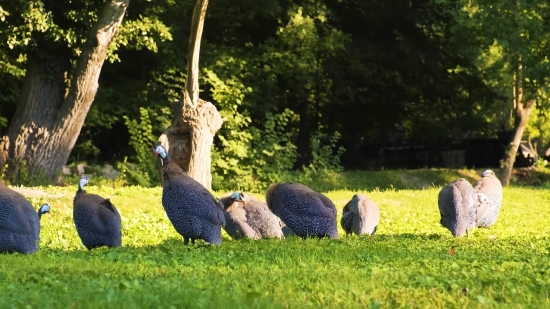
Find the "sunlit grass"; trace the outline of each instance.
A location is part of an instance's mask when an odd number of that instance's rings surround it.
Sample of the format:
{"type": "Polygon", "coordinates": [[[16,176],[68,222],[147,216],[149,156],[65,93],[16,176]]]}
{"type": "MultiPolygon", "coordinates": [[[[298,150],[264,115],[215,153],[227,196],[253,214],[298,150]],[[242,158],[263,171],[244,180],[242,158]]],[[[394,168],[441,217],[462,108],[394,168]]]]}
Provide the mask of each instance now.
{"type": "Polygon", "coordinates": [[[0,307],[67,308],[184,308],[301,307],[386,308],[402,307],[413,308],[537,307],[549,307],[550,275],[549,233],[550,227],[547,210],[550,194],[547,190],[522,187],[505,188],[502,210],[496,225],[489,229],[476,230],[469,238],[453,239],[450,232],[440,226],[437,204],[438,186],[422,190],[342,190],[325,192],[338,207],[338,218],[345,203],[356,193],[362,191],[376,201],[381,209],[381,221],[375,237],[346,237],[340,228],[341,240],[288,238],[284,240],[233,241],[224,233],[223,243],[219,248],[205,245],[185,246],[167,218],[161,204],[161,188],[148,189],[137,187],[110,188],[90,186],[87,191],[111,198],[123,217],[123,248],[109,250],[105,248],[88,251],[81,244],[72,221],[72,204],[75,188],[48,187],[41,190],[63,197],[35,197],[30,199],[36,207],[43,202],[50,202],[53,211],[42,219],[41,250],[33,255],[0,255],[0,307]],[[456,248],[454,256],[448,253],[452,245],[456,248]]]}

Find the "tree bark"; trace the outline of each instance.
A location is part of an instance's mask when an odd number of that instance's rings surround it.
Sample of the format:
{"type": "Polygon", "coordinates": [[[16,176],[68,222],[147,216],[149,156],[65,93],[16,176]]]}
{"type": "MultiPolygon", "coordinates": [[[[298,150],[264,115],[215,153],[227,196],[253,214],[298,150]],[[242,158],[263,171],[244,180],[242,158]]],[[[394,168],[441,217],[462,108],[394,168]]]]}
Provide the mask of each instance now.
{"type": "Polygon", "coordinates": [[[177,102],[173,120],[170,126],[159,139],[167,151],[170,159],[177,164],[194,179],[208,189],[211,189],[211,149],[215,133],[220,129],[223,121],[215,106],[209,102],[199,99],[199,92],[198,81],[200,46],[205,17],[208,4],[208,0],[197,0],[193,13],[189,42],[187,64],[187,76],[181,100],[177,102]]]}
{"type": "Polygon", "coordinates": [[[187,77],[185,87],[183,103],[189,105],[190,108],[196,108],[198,103],[199,95],[198,77],[199,71],[199,65],[200,47],[205,18],[208,4],[208,0],[197,0],[193,13],[192,20],[188,51],[187,77]]]}
{"type": "Polygon", "coordinates": [[[215,133],[220,129],[223,122],[221,117],[215,106],[212,103],[199,99],[197,107],[184,109],[180,115],[181,120],[171,125],[159,139],[167,151],[171,160],[177,164],[194,179],[203,185],[206,189],[211,189],[211,149],[215,133]]]}
{"type": "Polygon", "coordinates": [[[514,126],[512,138],[503,160],[503,167],[501,177],[501,182],[504,187],[509,185],[516,156],[520,145],[524,130],[527,124],[532,108],[536,103],[536,99],[531,99],[524,103],[523,75],[522,74],[523,68],[521,62],[518,62],[516,69],[514,91],[514,126]]]}
{"type": "Polygon", "coordinates": [[[39,57],[30,56],[27,62],[27,70],[21,95],[19,99],[16,113],[6,135],[0,143],[0,163],[2,167],[7,163],[8,167],[6,173],[8,179],[19,183],[21,164],[26,163],[28,175],[41,175],[54,183],[59,182],[59,173],[66,162],[77,139],[87,114],[97,92],[99,75],[110,43],[123,19],[129,0],[108,0],[99,16],[97,24],[90,30],[88,39],[70,75],[71,79],[69,88],[66,94],[65,73],[69,63],[67,55],[55,53],[53,61],[45,61],[39,57]]]}

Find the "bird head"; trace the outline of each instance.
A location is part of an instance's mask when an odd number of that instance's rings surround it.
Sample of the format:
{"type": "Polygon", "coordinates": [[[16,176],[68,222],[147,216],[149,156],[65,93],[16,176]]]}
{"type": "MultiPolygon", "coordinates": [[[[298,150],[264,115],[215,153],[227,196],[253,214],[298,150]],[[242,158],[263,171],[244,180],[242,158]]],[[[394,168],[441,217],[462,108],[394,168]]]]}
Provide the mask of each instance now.
{"type": "Polygon", "coordinates": [[[491,170],[487,170],[482,173],[482,177],[487,177],[492,176],[494,177],[495,175],[493,171],[491,170]]]}
{"type": "Polygon", "coordinates": [[[163,159],[167,157],[167,153],[165,148],[162,146],[160,142],[156,142],[158,143],[153,147],[152,146],[152,151],[155,156],[159,156],[163,159]]]}
{"type": "Polygon", "coordinates": [[[479,207],[485,203],[487,203],[489,200],[487,196],[485,194],[481,193],[477,193],[477,194],[476,198],[477,196],[478,207],[479,207]]]}
{"type": "Polygon", "coordinates": [[[244,206],[246,203],[244,199],[244,195],[243,193],[239,191],[236,191],[232,193],[230,197],[233,201],[234,202],[225,209],[228,212],[234,209],[244,206]],[[242,205],[238,204],[241,203],[242,203],[242,205]]]}
{"type": "Polygon", "coordinates": [[[46,213],[48,213],[50,212],[50,208],[49,204],[46,203],[44,204],[39,208],[38,213],[38,217],[40,221],[42,215],[46,213]]]}
{"type": "Polygon", "coordinates": [[[50,211],[50,207],[48,203],[44,203],[39,209],[38,213],[41,215],[42,214],[49,213],[50,211]]]}
{"type": "Polygon", "coordinates": [[[84,174],[82,174],[80,179],[79,182],[79,189],[83,190],[84,186],[87,185],[89,180],[88,179],[84,174]]]}
{"type": "Polygon", "coordinates": [[[238,191],[235,191],[230,197],[236,201],[241,202],[244,204],[246,203],[244,199],[244,194],[242,192],[238,191]]]}

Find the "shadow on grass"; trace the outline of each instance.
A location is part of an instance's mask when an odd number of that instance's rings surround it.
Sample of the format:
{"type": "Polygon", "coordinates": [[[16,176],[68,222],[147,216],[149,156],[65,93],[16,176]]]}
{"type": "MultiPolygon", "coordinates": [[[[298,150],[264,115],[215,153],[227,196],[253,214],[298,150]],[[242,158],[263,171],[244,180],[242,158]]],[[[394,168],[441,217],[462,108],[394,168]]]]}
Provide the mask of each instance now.
{"type": "Polygon", "coordinates": [[[335,190],[367,191],[378,190],[393,190],[424,189],[434,187],[441,187],[459,178],[465,178],[473,183],[479,179],[481,171],[467,170],[445,169],[420,169],[418,170],[396,170],[374,171],[351,171],[329,174],[322,177],[316,178],[314,182],[307,184],[315,190],[323,192],[335,190]]]}
{"type": "MultiPolygon", "coordinates": [[[[481,174],[487,168],[465,169],[455,169],[433,168],[431,169],[400,170],[364,171],[348,171],[336,173],[329,173],[305,184],[318,191],[324,192],[338,190],[363,191],[382,190],[418,190],[444,186],[453,181],[460,178],[464,178],[473,184],[481,178],[481,174]]],[[[531,168],[518,168],[513,171],[511,182],[511,186],[535,186],[550,187],[550,169],[544,168],[535,169],[531,168]]],[[[491,169],[498,175],[500,175],[500,169],[491,169]]],[[[288,181],[296,181],[293,179],[288,179],[288,181]]]]}
{"type": "Polygon", "coordinates": [[[298,237],[292,237],[282,240],[275,239],[263,240],[225,240],[221,246],[210,245],[202,241],[197,241],[195,245],[184,245],[182,239],[178,238],[167,239],[157,245],[137,247],[133,246],[125,246],[111,249],[104,247],[91,250],[81,249],[61,249],[43,248],[34,255],[15,254],[17,259],[28,259],[45,265],[55,261],[62,261],[63,264],[68,263],[75,267],[91,264],[116,263],[143,265],[147,267],[171,266],[178,265],[208,267],[226,266],[235,267],[257,265],[292,265],[298,260],[309,261],[313,263],[357,263],[357,257],[374,261],[392,263],[407,259],[420,260],[428,258],[432,260],[448,260],[448,251],[453,245],[460,249],[467,248],[468,252],[478,254],[477,258],[491,259],[491,256],[486,256],[486,252],[497,254],[501,260],[513,259],[524,246],[517,246],[518,243],[539,243],[543,240],[534,238],[518,240],[501,238],[497,241],[489,239],[476,237],[455,239],[451,235],[403,233],[399,234],[377,234],[370,236],[345,236],[337,240],[310,238],[303,240],[298,237]]]}

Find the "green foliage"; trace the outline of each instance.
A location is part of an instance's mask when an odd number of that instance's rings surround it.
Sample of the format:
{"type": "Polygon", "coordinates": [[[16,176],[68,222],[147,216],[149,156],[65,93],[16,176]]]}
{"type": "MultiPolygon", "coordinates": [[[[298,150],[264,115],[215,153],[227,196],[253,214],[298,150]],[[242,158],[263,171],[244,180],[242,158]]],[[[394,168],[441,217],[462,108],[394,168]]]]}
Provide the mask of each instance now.
{"type": "Polygon", "coordinates": [[[519,65],[522,65],[520,78],[524,86],[523,102],[536,98],[541,106],[547,106],[549,102],[547,93],[550,85],[550,61],[545,51],[550,45],[550,36],[546,30],[546,21],[550,15],[550,9],[546,1],[503,1],[496,3],[484,0],[470,1],[459,1],[458,8],[454,14],[457,22],[451,39],[461,42],[461,49],[471,58],[483,74],[486,84],[498,93],[504,100],[496,111],[499,115],[494,116],[503,124],[510,125],[509,110],[514,108],[513,88],[519,65]]]}
{"type": "Polygon", "coordinates": [[[158,52],[158,42],[162,42],[168,40],[172,40],[172,35],[169,28],[161,21],[157,19],[152,19],[149,17],[145,17],[140,15],[138,20],[125,20],[119,30],[119,32],[110,45],[108,56],[109,62],[122,61],[116,52],[122,46],[132,49],[140,50],[145,49],[154,52],[158,52]]]}
{"type": "Polygon", "coordinates": [[[44,171],[42,169],[37,173],[32,174],[28,172],[28,168],[27,161],[23,160],[19,168],[19,172],[18,179],[16,184],[18,185],[33,186],[37,186],[46,185],[50,184],[50,182],[45,175],[44,171]]]}
{"type": "Polygon", "coordinates": [[[537,159],[536,163],[535,161],[535,166],[538,168],[543,168],[547,166],[548,165],[548,161],[543,158],[539,156],[537,159]]]}
{"type": "Polygon", "coordinates": [[[310,167],[317,170],[319,169],[335,171],[341,171],[340,158],[345,150],[343,147],[337,147],[337,143],[341,137],[340,133],[337,131],[331,136],[330,136],[327,143],[323,144],[320,141],[321,135],[319,134],[313,137],[311,142],[312,146],[312,155],[313,153],[312,161],[310,167]]]}
{"type": "MultiPolygon", "coordinates": [[[[352,168],[358,160],[352,156],[342,156],[341,144],[349,150],[361,143],[387,145],[405,142],[424,144],[451,138],[459,140],[467,136],[492,136],[510,123],[512,71],[515,51],[524,53],[526,97],[539,97],[538,119],[530,122],[529,135],[540,149],[546,147],[548,131],[545,125],[548,33],[547,29],[548,5],[543,1],[507,1],[496,3],[484,0],[454,2],[443,0],[410,3],[354,0],[338,1],[318,1],[236,0],[232,2],[217,1],[209,6],[201,48],[201,98],[215,103],[225,123],[216,136],[212,165],[215,188],[260,190],[273,181],[290,178],[312,184],[319,179],[334,180],[341,165],[352,168]],[[311,159],[303,171],[292,171],[297,157],[311,159]],[[310,139],[310,149],[298,153],[297,147],[310,139]],[[305,127],[310,135],[298,141],[299,128],[305,127]],[[518,2],[522,9],[514,10],[518,2]]],[[[132,1],[117,36],[110,46],[108,60],[102,68],[98,91],[69,162],[117,162],[131,184],[152,185],[157,176],[153,162],[137,149],[148,149],[150,140],[159,136],[168,122],[155,120],[153,115],[169,118],[161,109],[170,109],[170,102],[180,98],[184,83],[189,29],[194,1],[132,1]],[[140,108],[148,109],[152,130],[145,125],[140,108]],[[125,140],[129,132],[132,146],[125,140]]],[[[104,2],[95,0],[55,2],[28,0],[2,2],[0,19],[0,129],[14,113],[29,53],[38,51],[46,55],[57,55],[58,50],[68,50],[73,65],[104,2]]]]}
{"type": "MultiPolygon", "coordinates": [[[[230,190],[237,188],[256,191],[264,188],[272,182],[279,181],[288,176],[296,163],[298,155],[296,145],[298,116],[293,105],[276,109],[274,106],[282,106],[276,101],[289,102],[304,96],[312,107],[317,106],[314,114],[321,114],[320,106],[328,103],[328,88],[331,82],[325,75],[323,66],[329,58],[333,57],[344,48],[346,36],[328,24],[327,9],[323,4],[308,3],[304,6],[293,5],[288,11],[287,22],[281,21],[276,36],[268,40],[256,49],[251,44],[247,44],[247,49],[254,54],[255,49],[260,53],[259,57],[240,56],[236,58],[234,50],[222,55],[204,71],[203,79],[210,87],[210,96],[217,103],[224,122],[222,129],[216,134],[220,145],[213,150],[213,188],[230,190]],[[269,93],[278,79],[288,80],[287,87],[284,93],[269,93]],[[261,86],[248,86],[256,83],[257,78],[266,81],[261,86]],[[292,51],[283,53],[279,51],[282,46],[292,51]]],[[[317,139],[324,127],[314,128],[315,135],[311,137],[313,161],[303,174],[304,180],[312,180],[322,171],[340,168],[339,161],[342,150],[333,152],[332,148],[337,140],[332,139],[329,146],[317,146],[317,139]]]]}
{"type": "MultiPolygon", "coordinates": [[[[420,308],[550,307],[547,292],[549,288],[548,233],[546,202],[550,197],[548,190],[512,187],[504,189],[504,202],[497,223],[491,229],[477,229],[471,237],[456,239],[438,223],[437,194],[440,187],[423,190],[374,190],[332,191],[325,193],[336,204],[339,219],[344,205],[357,191],[366,194],[378,203],[381,210],[381,219],[376,235],[369,237],[346,236],[340,229],[340,240],[288,238],[284,240],[233,241],[223,232],[223,243],[219,248],[204,245],[184,246],[182,239],[169,222],[161,205],[161,189],[135,187],[113,188],[90,186],[87,190],[111,199],[122,215],[123,247],[114,249],[100,248],[89,251],[81,244],[72,221],[72,203],[74,187],[37,187],[51,196],[28,196],[35,208],[46,201],[52,206],[51,213],[42,217],[40,251],[30,256],[18,254],[0,255],[0,307],[32,307],[49,308],[72,307],[108,308],[121,307],[173,307],[224,308],[257,307],[282,308],[395,308],[399,307],[420,308]],[[455,249],[454,256],[447,253],[453,245],[455,249]]],[[[380,187],[385,186],[369,175],[363,178],[380,187]]]]}
{"type": "Polygon", "coordinates": [[[264,130],[254,129],[251,130],[254,138],[251,144],[251,149],[253,154],[250,159],[249,164],[252,168],[254,177],[258,182],[257,187],[252,189],[263,189],[273,182],[279,181],[292,169],[297,157],[296,147],[292,142],[292,137],[297,133],[288,127],[294,113],[287,109],[278,115],[267,114],[264,130]]]}
{"type": "Polygon", "coordinates": [[[227,190],[238,189],[250,191],[256,191],[266,188],[269,184],[281,180],[292,168],[297,157],[296,147],[291,141],[294,132],[288,130],[288,125],[293,115],[292,111],[287,110],[280,114],[276,115],[267,114],[265,128],[261,130],[254,127],[250,128],[248,135],[237,135],[236,139],[230,140],[220,137],[223,147],[222,149],[214,149],[212,154],[213,174],[213,189],[218,190],[227,190]]]}
{"type": "Polygon", "coordinates": [[[547,149],[550,145],[550,121],[548,121],[550,118],[550,110],[546,109],[542,109],[538,107],[534,107],[529,118],[529,121],[525,129],[524,136],[526,136],[528,140],[532,142],[533,146],[538,150],[539,154],[544,156],[547,149]]]}
{"type": "MultiPolygon", "coordinates": [[[[289,108],[278,114],[266,113],[262,126],[255,126],[249,114],[241,107],[246,106],[246,96],[254,91],[244,85],[239,78],[228,72],[238,72],[246,66],[245,62],[229,58],[216,64],[213,68],[218,68],[220,73],[229,75],[228,79],[222,80],[213,70],[205,69],[205,79],[210,85],[210,90],[212,97],[219,105],[219,111],[224,121],[223,127],[217,134],[220,146],[213,148],[212,155],[213,188],[219,190],[227,190],[238,189],[250,191],[257,191],[266,188],[270,183],[280,181],[289,175],[295,164],[297,157],[296,147],[294,142],[297,132],[292,126],[292,122],[296,115],[289,108]]],[[[333,148],[339,136],[337,132],[331,139],[328,145],[319,146],[317,136],[312,139],[314,158],[306,173],[301,174],[304,181],[311,181],[322,172],[332,170],[336,171],[340,168],[339,159],[343,149],[339,149],[337,153],[333,153],[333,148]]]]}
{"type": "MultiPolygon", "coordinates": [[[[133,157],[135,164],[129,164],[126,160],[118,167],[122,169],[122,174],[127,177],[130,183],[134,183],[143,186],[148,187],[156,185],[160,183],[160,176],[156,159],[151,153],[150,148],[158,141],[158,136],[153,134],[152,116],[154,112],[149,109],[140,107],[140,119],[131,119],[127,116],[123,116],[126,125],[130,134],[130,145],[134,148],[136,155],[133,157]]],[[[162,116],[156,116],[157,123],[163,124],[167,128],[167,120],[170,114],[168,107],[160,110],[162,116]]]]}

